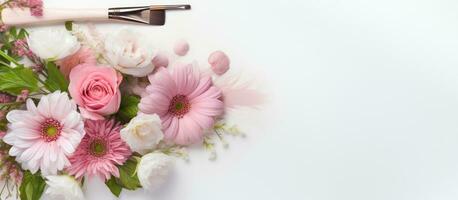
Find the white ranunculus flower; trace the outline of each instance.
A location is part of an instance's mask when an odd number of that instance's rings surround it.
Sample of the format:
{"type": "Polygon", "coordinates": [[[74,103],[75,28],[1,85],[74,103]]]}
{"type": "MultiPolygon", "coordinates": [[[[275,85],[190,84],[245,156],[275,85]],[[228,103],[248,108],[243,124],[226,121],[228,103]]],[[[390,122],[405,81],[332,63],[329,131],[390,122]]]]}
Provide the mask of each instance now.
{"type": "Polygon", "coordinates": [[[43,27],[41,28],[36,28],[30,31],[28,38],[27,37],[28,44],[33,53],[43,59],[53,59],[58,60],[64,58],[77,52],[80,48],[80,44],[75,36],[63,28],[55,28],[43,27]]]}
{"type": "Polygon", "coordinates": [[[156,148],[157,144],[163,139],[163,135],[161,121],[157,114],[151,115],[140,113],[136,117],[131,120],[127,126],[120,131],[121,137],[130,147],[132,150],[142,154],[146,153],[149,150],[156,148]]]}
{"type": "Polygon", "coordinates": [[[169,156],[165,154],[161,153],[150,153],[143,156],[138,166],[137,174],[141,185],[147,190],[152,191],[159,188],[166,180],[168,176],[170,171],[174,164],[174,160],[169,156]]]}
{"type": "Polygon", "coordinates": [[[74,178],[67,175],[57,175],[55,176],[46,176],[47,182],[46,180],[47,185],[46,189],[43,194],[41,199],[44,200],[84,200],[85,198],[81,188],[77,181],[74,178]]]}
{"type": "Polygon", "coordinates": [[[131,75],[138,77],[143,77],[149,75],[153,71],[155,67],[152,62],[153,58],[156,56],[157,52],[153,45],[153,43],[147,39],[147,37],[128,29],[123,29],[118,32],[113,33],[107,36],[105,40],[105,56],[108,62],[118,70],[123,73],[131,75]]]}

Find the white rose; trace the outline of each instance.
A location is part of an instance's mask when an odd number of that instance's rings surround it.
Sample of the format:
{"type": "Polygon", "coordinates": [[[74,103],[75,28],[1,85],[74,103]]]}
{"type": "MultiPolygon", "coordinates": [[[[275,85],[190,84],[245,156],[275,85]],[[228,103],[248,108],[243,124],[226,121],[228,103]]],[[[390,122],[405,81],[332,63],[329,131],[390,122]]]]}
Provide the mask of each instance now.
{"type": "Polygon", "coordinates": [[[29,35],[27,39],[29,47],[33,53],[43,59],[53,59],[58,60],[64,58],[77,52],[80,48],[80,44],[75,36],[63,28],[46,28],[36,28],[30,31],[29,35]]]}
{"type": "Polygon", "coordinates": [[[80,186],[76,180],[72,177],[65,175],[62,175],[58,176],[48,176],[46,177],[47,181],[46,180],[47,185],[46,189],[43,194],[41,199],[44,200],[85,200],[84,195],[80,186]]]}
{"type": "Polygon", "coordinates": [[[151,42],[147,38],[147,37],[128,29],[122,29],[121,31],[108,35],[105,41],[105,56],[108,62],[118,70],[123,73],[131,75],[138,77],[143,77],[149,75],[153,71],[155,67],[152,62],[152,61],[156,54],[156,51],[151,42]]]}
{"type": "Polygon", "coordinates": [[[159,188],[166,180],[172,167],[173,167],[174,163],[173,159],[165,154],[161,153],[149,153],[142,157],[140,162],[138,166],[137,173],[140,183],[144,189],[151,191],[159,188]]]}
{"type": "Polygon", "coordinates": [[[157,114],[151,115],[140,113],[135,117],[131,120],[127,126],[120,131],[121,137],[130,147],[134,151],[143,154],[150,150],[154,149],[157,145],[163,138],[163,135],[161,121],[157,114]]]}

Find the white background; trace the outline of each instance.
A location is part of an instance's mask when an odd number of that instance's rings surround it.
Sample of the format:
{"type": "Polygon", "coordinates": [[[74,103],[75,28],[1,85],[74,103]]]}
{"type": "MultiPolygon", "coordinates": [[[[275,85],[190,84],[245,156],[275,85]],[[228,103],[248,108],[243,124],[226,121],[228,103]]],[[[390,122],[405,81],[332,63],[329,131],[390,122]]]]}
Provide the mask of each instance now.
{"type": "MultiPolygon", "coordinates": [[[[161,191],[153,193],[138,192],[123,192],[121,199],[138,200],[148,199],[189,200],[216,199],[220,200],[251,199],[275,200],[283,199],[338,200],[456,200],[458,196],[458,2],[454,0],[302,0],[277,1],[255,0],[196,0],[180,1],[118,0],[45,0],[47,7],[99,7],[144,5],[154,3],[191,3],[193,11],[169,13],[165,27],[128,26],[150,35],[164,48],[170,51],[174,41],[184,38],[191,42],[191,54],[185,59],[196,59],[205,67],[207,55],[213,50],[222,49],[232,58],[232,70],[246,73],[261,81],[271,97],[269,103],[259,111],[249,110],[233,119],[249,136],[245,139],[233,139],[229,150],[220,150],[216,163],[208,161],[206,152],[192,150],[190,163],[179,161],[171,181],[161,191]]],[[[92,180],[85,188],[90,200],[115,199],[104,186],[92,180]]],[[[101,30],[108,31],[127,26],[118,25],[96,25],[101,30]]]]}

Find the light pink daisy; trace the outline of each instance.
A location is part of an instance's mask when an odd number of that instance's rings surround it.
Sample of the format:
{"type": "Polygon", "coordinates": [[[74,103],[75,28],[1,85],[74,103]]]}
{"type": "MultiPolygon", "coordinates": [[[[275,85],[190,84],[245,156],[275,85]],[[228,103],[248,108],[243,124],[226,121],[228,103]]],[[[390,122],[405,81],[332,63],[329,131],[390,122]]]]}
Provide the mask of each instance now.
{"type": "Polygon", "coordinates": [[[85,133],[84,128],[84,124],[75,104],[68,96],[65,92],[57,91],[53,93],[42,97],[37,107],[31,99],[28,99],[26,105],[28,110],[14,110],[9,112],[6,117],[9,122],[7,134],[3,138],[4,142],[12,146],[9,152],[10,155],[16,157],[16,161],[22,164],[23,169],[27,169],[34,173],[40,169],[42,173],[46,175],[57,174],[57,171],[63,169],[70,164],[67,157],[73,153],[83,137],[85,133]]]}
{"type": "Polygon", "coordinates": [[[131,154],[131,151],[126,143],[121,139],[120,134],[121,125],[113,120],[100,120],[98,121],[86,120],[85,125],[86,135],[82,140],[75,153],[70,158],[71,166],[67,168],[70,175],[74,175],[76,178],[80,178],[84,175],[93,176],[98,176],[105,180],[109,179],[112,176],[119,177],[119,171],[116,165],[122,165],[128,158],[131,154]]]}
{"type": "Polygon", "coordinates": [[[161,118],[164,131],[165,139],[181,145],[186,145],[202,141],[204,130],[209,129],[213,126],[215,119],[223,113],[224,105],[221,99],[222,95],[221,90],[214,86],[211,77],[202,75],[199,71],[195,70],[192,65],[176,66],[173,71],[169,72],[164,68],[159,69],[157,73],[149,76],[151,84],[146,89],[145,95],[143,96],[139,105],[140,111],[147,114],[158,114],[161,118]]]}

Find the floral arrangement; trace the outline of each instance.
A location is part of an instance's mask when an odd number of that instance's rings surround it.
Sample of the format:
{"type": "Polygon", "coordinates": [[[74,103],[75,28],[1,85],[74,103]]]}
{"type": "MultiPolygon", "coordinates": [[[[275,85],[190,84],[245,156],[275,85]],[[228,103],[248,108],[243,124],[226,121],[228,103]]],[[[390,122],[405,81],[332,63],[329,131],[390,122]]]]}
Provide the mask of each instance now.
{"type": "MultiPolygon", "coordinates": [[[[155,43],[133,31],[126,29],[111,33],[103,38],[93,27],[66,22],[65,26],[52,28],[45,27],[28,30],[2,26],[0,37],[1,41],[0,62],[0,180],[4,183],[0,190],[0,197],[19,198],[23,200],[50,199],[85,199],[81,186],[86,178],[101,178],[115,196],[119,196],[122,189],[133,190],[139,189],[156,190],[165,182],[176,158],[187,159],[186,146],[197,146],[210,151],[210,158],[215,159],[214,149],[215,141],[219,140],[225,145],[224,135],[243,136],[236,126],[228,126],[225,121],[225,114],[228,109],[246,106],[251,107],[258,105],[263,101],[262,95],[250,86],[226,75],[230,65],[229,57],[223,51],[216,51],[210,54],[207,69],[200,69],[196,63],[180,63],[177,58],[187,55],[190,48],[186,41],[178,41],[173,48],[173,57],[155,48],[155,43]]],[[[40,16],[43,2],[37,0],[10,0],[0,6],[28,7],[33,15],[40,16]]]]}

